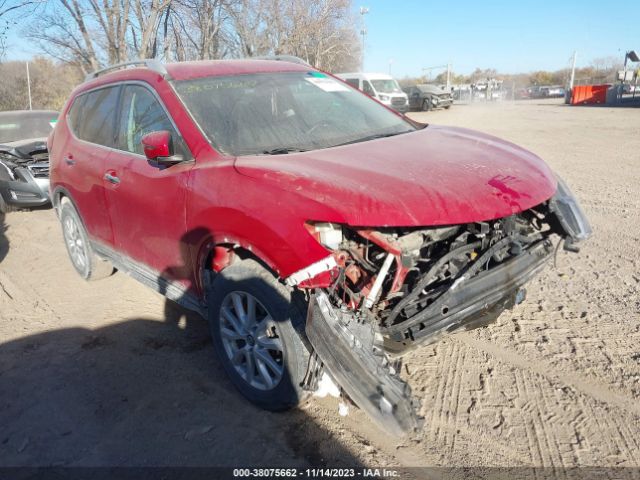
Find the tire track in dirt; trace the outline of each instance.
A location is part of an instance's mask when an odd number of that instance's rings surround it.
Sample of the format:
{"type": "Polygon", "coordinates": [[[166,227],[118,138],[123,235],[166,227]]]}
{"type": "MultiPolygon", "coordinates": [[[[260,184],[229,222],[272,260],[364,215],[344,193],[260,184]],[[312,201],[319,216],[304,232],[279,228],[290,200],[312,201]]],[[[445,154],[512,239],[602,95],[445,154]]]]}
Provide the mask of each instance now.
{"type": "MultiPolygon", "coordinates": [[[[609,456],[619,456],[619,461],[636,465],[640,459],[640,443],[637,435],[633,434],[631,428],[637,429],[640,417],[640,405],[635,398],[622,395],[601,384],[597,384],[586,379],[577,372],[559,372],[552,366],[540,361],[534,361],[477,338],[471,333],[460,333],[453,336],[453,341],[461,342],[477,350],[485,352],[514,369],[518,392],[526,402],[521,406],[529,418],[528,437],[533,463],[545,466],[570,466],[575,460],[570,458],[568,463],[565,455],[560,455],[567,440],[561,430],[554,429],[554,425],[565,424],[576,432],[578,424],[593,448],[609,456]],[[558,408],[558,402],[550,397],[552,390],[561,391],[569,388],[577,398],[573,405],[578,407],[577,416],[572,419],[568,417],[566,411],[558,408]],[[599,444],[603,439],[607,446],[603,449],[599,444]]],[[[570,442],[574,451],[576,442],[570,442]]]]}
{"type": "Polygon", "coordinates": [[[473,348],[484,351],[495,357],[520,369],[536,373],[556,383],[569,386],[576,390],[601,402],[611,404],[640,416],[640,403],[635,399],[624,396],[602,385],[595,384],[580,376],[578,372],[564,373],[555,371],[554,367],[543,362],[531,360],[501,348],[495,344],[481,340],[469,333],[461,332],[453,336],[454,341],[459,341],[473,348]]]}

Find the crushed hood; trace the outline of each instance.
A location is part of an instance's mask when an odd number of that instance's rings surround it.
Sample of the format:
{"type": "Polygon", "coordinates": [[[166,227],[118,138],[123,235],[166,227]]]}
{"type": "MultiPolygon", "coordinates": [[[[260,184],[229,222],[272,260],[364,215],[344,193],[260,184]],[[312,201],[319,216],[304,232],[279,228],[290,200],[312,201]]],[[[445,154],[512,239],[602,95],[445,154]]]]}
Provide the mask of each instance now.
{"type": "Polygon", "coordinates": [[[11,152],[22,158],[27,158],[34,154],[38,153],[47,152],[47,138],[35,138],[33,139],[27,139],[11,142],[7,142],[0,144],[0,151],[11,152]]]}
{"type": "Polygon", "coordinates": [[[510,143],[488,135],[461,128],[430,126],[419,131],[376,140],[320,150],[283,155],[238,157],[235,164],[238,173],[275,184],[280,188],[325,205],[338,213],[346,223],[356,226],[420,226],[468,223],[504,217],[528,209],[549,199],[556,191],[556,178],[546,164],[534,154],[510,143]]]}

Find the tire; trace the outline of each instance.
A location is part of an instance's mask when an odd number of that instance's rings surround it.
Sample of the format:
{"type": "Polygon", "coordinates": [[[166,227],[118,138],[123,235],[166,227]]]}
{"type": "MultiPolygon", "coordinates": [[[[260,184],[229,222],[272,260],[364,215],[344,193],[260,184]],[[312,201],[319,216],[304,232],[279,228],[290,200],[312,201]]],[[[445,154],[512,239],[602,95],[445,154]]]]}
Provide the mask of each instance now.
{"type": "Polygon", "coordinates": [[[291,293],[269,272],[257,262],[250,258],[223,269],[215,278],[207,297],[209,322],[215,349],[224,369],[239,392],[258,407],[273,411],[283,411],[294,407],[306,400],[307,394],[300,386],[305,375],[309,359],[309,353],[297,331],[303,331],[304,315],[291,299],[291,293]],[[244,324],[237,321],[244,315],[247,320],[244,324]],[[250,300],[255,309],[251,316],[250,300]]]}
{"type": "Polygon", "coordinates": [[[448,105],[444,107],[446,110],[450,109],[451,107],[451,105],[448,105]]]}
{"type": "Polygon", "coordinates": [[[431,103],[430,99],[425,99],[423,102],[422,109],[423,111],[427,111],[431,110],[431,103]]]}
{"type": "Polygon", "coordinates": [[[108,277],[114,273],[114,269],[110,262],[106,261],[99,257],[93,252],[87,233],[81,220],[75,208],[69,200],[62,200],[60,208],[60,219],[66,248],[71,262],[75,269],[82,278],[86,280],[96,280],[108,277]]]}

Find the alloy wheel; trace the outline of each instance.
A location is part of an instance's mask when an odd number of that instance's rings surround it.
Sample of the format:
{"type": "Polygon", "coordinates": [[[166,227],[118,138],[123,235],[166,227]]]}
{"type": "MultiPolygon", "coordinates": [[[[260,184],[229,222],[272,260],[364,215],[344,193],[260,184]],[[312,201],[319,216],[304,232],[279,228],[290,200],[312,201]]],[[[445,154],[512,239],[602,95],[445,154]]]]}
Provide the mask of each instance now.
{"type": "Polygon", "coordinates": [[[284,348],[282,340],[278,335],[276,323],[266,308],[252,295],[246,292],[235,291],[226,295],[221,304],[219,326],[223,345],[227,356],[235,370],[245,382],[254,388],[265,391],[274,389],[281,382],[284,372],[284,348]]]}
{"type": "Polygon", "coordinates": [[[84,270],[87,264],[87,256],[84,241],[79,228],[75,220],[71,216],[67,216],[64,221],[64,234],[70,256],[73,262],[78,269],[79,270],[84,270]]]}

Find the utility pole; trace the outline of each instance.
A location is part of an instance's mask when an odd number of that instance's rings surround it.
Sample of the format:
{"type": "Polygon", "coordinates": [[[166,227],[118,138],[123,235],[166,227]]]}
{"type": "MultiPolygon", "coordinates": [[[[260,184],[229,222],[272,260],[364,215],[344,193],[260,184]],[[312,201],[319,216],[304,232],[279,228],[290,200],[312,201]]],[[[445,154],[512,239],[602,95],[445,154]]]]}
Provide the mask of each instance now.
{"type": "Polygon", "coordinates": [[[362,27],[360,32],[362,36],[362,71],[364,71],[365,48],[365,39],[367,34],[367,30],[365,21],[364,16],[369,13],[369,8],[367,7],[360,7],[360,13],[362,20],[362,27]]]}
{"type": "Polygon", "coordinates": [[[29,110],[32,110],[32,98],[31,93],[30,78],[29,67],[29,63],[27,60],[26,65],[27,82],[28,90],[29,110]]]}
{"type": "Polygon", "coordinates": [[[451,65],[449,62],[447,65],[447,72],[446,83],[447,91],[450,92],[450,81],[451,65]]]}
{"type": "Polygon", "coordinates": [[[577,55],[577,51],[574,51],[572,61],[572,67],[570,79],[569,84],[570,91],[573,87],[575,79],[575,72],[577,55]]]}
{"type": "Polygon", "coordinates": [[[391,75],[391,68],[394,61],[394,59],[389,59],[389,75],[391,75]]]}

